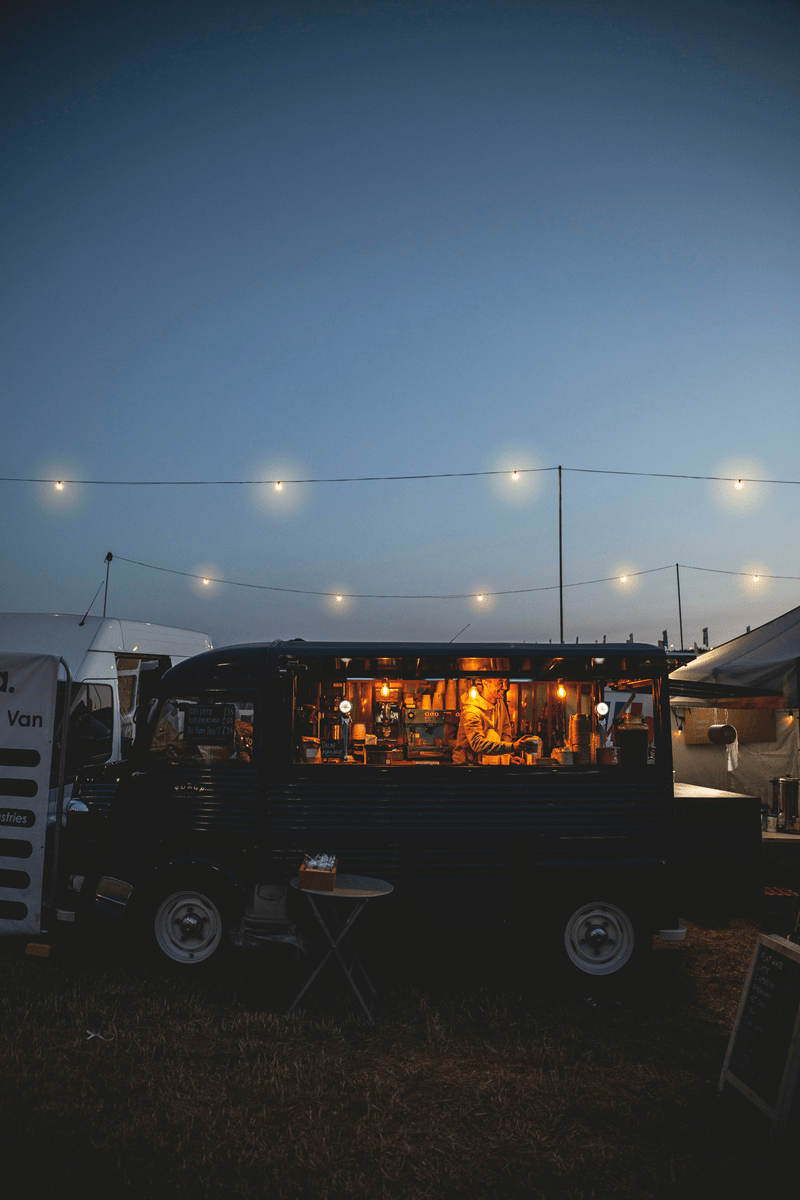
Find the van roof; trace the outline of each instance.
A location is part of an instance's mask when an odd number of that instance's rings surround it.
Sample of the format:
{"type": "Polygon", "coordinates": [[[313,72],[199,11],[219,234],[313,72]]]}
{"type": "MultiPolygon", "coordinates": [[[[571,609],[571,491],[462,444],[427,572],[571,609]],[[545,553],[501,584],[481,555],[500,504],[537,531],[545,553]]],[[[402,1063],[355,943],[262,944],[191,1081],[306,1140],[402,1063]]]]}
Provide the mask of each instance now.
{"type": "Polygon", "coordinates": [[[459,672],[472,675],[487,673],[498,675],[533,672],[557,661],[594,659],[598,667],[608,663],[608,674],[640,674],[647,677],[666,675],[669,669],[663,648],[641,643],[587,643],[581,644],[487,643],[363,642],[314,642],[277,640],[271,643],[251,643],[219,648],[196,656],[172,668],[162,679],[166,686],[216,688],[261,685],[267,674],[280,670],[287,660],[347,658],[352,665],[349,673],[355,677],[359,663],[368,658],[370,675],[379,677],[386,672],[396,676],[410,659],[423,660],[419,667],[435,675],[438,663],[459,659],[459,672]],[[622,659],[629,665],[621,668],[622,659]]]}
{"type": "Polygon", "coordinates": [[[115,618],[67,614],[1,613],[0,618],[0,649],[19,652],[51,654],[64,658],[75,677],[88,651],[109,651],[121,653],[186,657],[211,649],[212,644],[208,634],[161,625],[115,618]]]}

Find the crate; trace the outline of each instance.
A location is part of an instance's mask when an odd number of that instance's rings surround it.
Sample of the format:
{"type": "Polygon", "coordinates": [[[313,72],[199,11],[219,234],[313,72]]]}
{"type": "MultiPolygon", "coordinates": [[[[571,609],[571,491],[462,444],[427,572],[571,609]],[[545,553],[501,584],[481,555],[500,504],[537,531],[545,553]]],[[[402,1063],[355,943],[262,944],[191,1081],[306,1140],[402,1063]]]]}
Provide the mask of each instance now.
{"type": "Polygon", "coordinates": [[[333,869],[329,871],[308,868],[305,862],[301,863],[298,876],[298,887],[304,890],[327,892],[334,892],[338,861],[335,858],[333,869]]]}
{"type": "Polygon", "coordinates": [[[764,887],[764,905],[763,918],[761,922],[762,927],[769,932],[784,936],[793,931],[796,925],[800,908],[800,895],[789,888],[781,887],[764,887]]]}

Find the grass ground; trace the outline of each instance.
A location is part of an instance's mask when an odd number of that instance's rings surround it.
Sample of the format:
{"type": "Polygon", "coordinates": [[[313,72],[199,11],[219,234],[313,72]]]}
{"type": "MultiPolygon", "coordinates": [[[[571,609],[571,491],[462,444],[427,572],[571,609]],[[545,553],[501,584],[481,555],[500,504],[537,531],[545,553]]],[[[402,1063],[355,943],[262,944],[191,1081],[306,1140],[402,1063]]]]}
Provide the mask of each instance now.
{"type": "Polygon", "coordinates": [[[244,955],[223,974],[197,980],[165,977],[129,961],[110,944],[57,946],[49,959],[25,957],[18,943],[0,950],[0,995],[3,1007],[0,1091],[0,1179],[20,1178],[10,1195],[65,1196],[195,1200],[436,1198],[571,1197],[668,1198],[765,1195],[772,1200],[800,1193],[797,1122],[779,1147],[770,1146],[766,1121],[738,1096],[716,1098],[718,1078],[757,932],[749,921],[691,923],[683,945],[657,945],[648,971],[635,983],[600,996],[528,977],[494,946],[480,946],[399,968],[378,963],[381,988],[373,1030],[334,976],[314,987],[304,1008],[288,1019],[283,1015],[298,979],[283,953],[264,958],[244,955]]]}

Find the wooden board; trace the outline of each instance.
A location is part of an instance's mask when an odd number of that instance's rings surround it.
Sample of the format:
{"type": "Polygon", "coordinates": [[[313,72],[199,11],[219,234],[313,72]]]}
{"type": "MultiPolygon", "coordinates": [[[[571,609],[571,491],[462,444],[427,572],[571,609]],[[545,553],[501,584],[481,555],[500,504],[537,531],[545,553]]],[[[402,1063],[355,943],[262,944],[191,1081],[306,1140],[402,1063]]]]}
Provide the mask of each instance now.
{"type": "Polygon", "coordinates": [[[743,744],[755,742],[774,742],[776,738],[774,711],[766,709],[685,708],[685,741],[687,745],[710,745],[707,734],[710,726],[716,724],[729,724],[736,728],[739,742],[743,744]]]}
{"type": "Polygon", "coordinates": [[[780,1137],[786,1126],[800,1069],[800,1046],[797,1041],[800,1028],[800,948],[784,938],[760,934],[755,947],[719,1081],[720,1094],[728,1084],[737,1089],[772,1120],[772,1137],[780,1137]]]}

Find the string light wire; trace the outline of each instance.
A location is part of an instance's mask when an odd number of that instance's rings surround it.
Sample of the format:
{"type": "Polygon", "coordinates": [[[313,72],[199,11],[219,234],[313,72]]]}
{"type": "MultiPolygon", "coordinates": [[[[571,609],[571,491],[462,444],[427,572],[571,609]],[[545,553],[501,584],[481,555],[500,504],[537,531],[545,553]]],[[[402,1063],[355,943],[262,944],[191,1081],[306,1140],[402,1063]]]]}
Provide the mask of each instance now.
{"type": "MultiPolygon", "coordinates": [[[[540,467],[482,471],[376,476],[291,479],[207,480],[106,480],[18,477],[0,477],[0,482],[45,483],[54,485],[79,484],[98,486],[158,487],[163,486],[189,487],[194,486],[250,486],[269,485],[281,490],[287,484],[307,484],[412,481],[455,478],[468,478],[553,472],[559,467],[540,467]]],[[[738,486],[746,483],[800,486],[800,480],[770,479],[692,474],[633,471],[608,469],[563,467],[563,472],[703,481],[730,482],[738,486]]]]}
{"type": "MultiPolygon", "coordinates": [[[[433,594],[394,594],[350,593],[282,587],[210,577],[147,563],[114,554],[114,560],[186,578],[197,579],[217,584],[283,593],[327,597],[333,597],[338,601],[342,599],[405,600],[472,600],[493,596],[520,595],[559,589],[558,584],[483,592],[479,596],[475,593],[433,594]]],[[[620,577],[616,575],[589,580],[564,583],[564,588],[582,587],[607,582],[617,582],[620,577]]],[[[738,572],[711,568],[695,567],[680,563],[683,569],[704,571],[730,575],[752,577],[752,572],[738,572]]],[[[664,566],[628,573],[627,579],[673,569],[675,565],[671,563],[664,566]]],[[[761,579],[798,580],[800,576],[760,575],[761,579]]]]}

